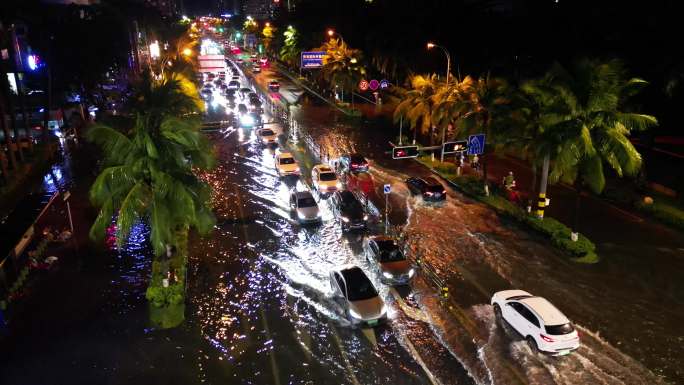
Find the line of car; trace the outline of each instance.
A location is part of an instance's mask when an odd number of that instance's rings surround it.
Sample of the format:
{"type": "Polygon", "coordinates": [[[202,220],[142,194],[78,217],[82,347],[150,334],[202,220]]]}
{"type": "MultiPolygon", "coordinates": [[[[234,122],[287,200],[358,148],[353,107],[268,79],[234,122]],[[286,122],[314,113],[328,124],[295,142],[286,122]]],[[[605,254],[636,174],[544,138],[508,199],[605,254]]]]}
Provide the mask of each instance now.
{"type": "MultiPolygon", "coordinates": [[[[581,346],[579,333],[567,317],[546,299],[521,290],[505,290],[494,293],[490,302],[494,309],[497,321],[506,323],[525,339],[532,349],[551,355],[559,356],[568,354],[581,346]]],[[[361,154],[344,154],[332,166],[323,164],[312,166],[311,175],[313,188],[322,199],[330,198],[331,210],[343,231],[367,230],[369,217],[358,192],[346,190],[339,176],[343,174],[367,173],[371,166],[361,154]]],[[[348,317],[352,324],[374,326],[387,319],[387,307],[370,279],[359,265],[343,265],[329,271],[330,286],[334,295],[343,301],[348,317]]],[[[366,236],[363,243],[363,254],[382,283],[390,285],[407,285],[417,273],[417,269],[406,256],[396,239],[382,235],[366,236]]],[[[322,218],[318,205],[311,191],[294,191],[290,197],[290,205],[300,224],[320,223],[322,218]]],[[[435,202],[444,201],[447,195],[444,186],[434,177],[410,177],[405,182],[410,194],[422,196],[424,201],[435,202]]],[[[275,167],[279,177],[299,177],[302,171],[292,153],[278,150],[275,156],[275,167]]],[[[271,129],[262,129],[256,132],[264,145],[277,145],[277,137],[271,129]]]]}

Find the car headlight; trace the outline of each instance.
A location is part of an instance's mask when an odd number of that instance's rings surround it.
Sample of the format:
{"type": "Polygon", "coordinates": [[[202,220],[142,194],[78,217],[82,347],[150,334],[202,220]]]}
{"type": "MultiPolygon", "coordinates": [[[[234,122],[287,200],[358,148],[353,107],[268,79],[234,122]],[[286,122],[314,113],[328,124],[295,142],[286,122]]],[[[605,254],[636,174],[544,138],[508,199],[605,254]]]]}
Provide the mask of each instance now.
{"type": "Polygon", "coordinates": [[[254,118],[248,115],[244,115],[240,117],[240,121],[242,125],[250,126],[254,124],[254,118]]]}
{"type": "Polygon", "coordinates": [[[319,211],[316,216],[318,217],[316,218],[321,218],[322,217],[322,213],[319,211]]]}
{"type": "Polygon", "coordinates": [[[343,216],[340,218],[344,221],[342,222],[348,223],[350,221],[349,218],[343,216]]]}
{"type": "Polygon", "coordinates": [[[342,184],[339,182],[336,183],[336,188],[338,189],[342,189],[342,184]]]}
{"type": "Polygon", "coordinates": [[[368,215],[364,215],[363,219],[364,221],[368,220],[369,216],[368,218],[368,215]]]}
{"type": "Polygon", "coordinates": [[[298,212],[297,215],[300,220],[302,220],[306,219],[306,216],[300,212],[298,212]]]}
{"type": "Polygon", "coordinates": [[[410,269],[408,274],[409,278],[412,278],[415,274],[415,268],[412,268],[410,269]]]}
{"type": "Polygon", "coordinates": [[[352,309],[349,309],[349,314],[354,318],[360,320],[364,318],[358,313],[352,309]]]}
{"type": "Polygon", "coordinates": [[[388,272],[384,272],[382,273],[384,277],[388,279],[392,279],[394,277],[393,274],[392,274],[388,272]]]}
{"type": "Polygon", "coordinates": [[[383,315],[387,313],[387,309],[388,310],[386,305],[383,305],[382,309],[381,310],[381,314],[383,314],[383,315]]]}

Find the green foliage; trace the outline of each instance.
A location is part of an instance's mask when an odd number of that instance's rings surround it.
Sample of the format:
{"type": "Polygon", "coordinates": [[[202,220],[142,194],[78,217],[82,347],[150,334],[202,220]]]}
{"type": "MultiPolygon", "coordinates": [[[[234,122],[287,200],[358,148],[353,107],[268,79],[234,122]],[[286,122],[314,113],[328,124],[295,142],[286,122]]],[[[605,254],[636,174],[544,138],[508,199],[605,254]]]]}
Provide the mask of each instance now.
{"type": "Polygon", "coordinates": [[[363,63],[363,55],[360,50],[350,48],[344,41],[336,39],[331,39],[322,46],[317,49],[327,52],[323,62],[323,66],[320,71],[320,76],[331,85],[337,85],[345,89],[354,89],[358,83],[366,75],[366,69],[363,63]]]}
{"type": "Polygon", "coordinates": [[[641,169],[642,158],[627,137],[632,131],[645,129],[657,124],[656,118],[649,115],[622,111],[624,101],[645,86],[646,82],[640,79],[626,79],[624,67],[617,61],[600,62],[589,60],[580,60],[569,70],[556,63],[543,78],[523,84],[522,89],[530,99],[530,109],[537,112],[529,115],[533,122],[529,125],[536,131],[531,135],[539,145],[534,151],[540,156],[549,156],[551,160],[550,183],[561,181],[573,184],[578,179],[595,193],[600,193],[605,187],[604,167],[610,168],[619,176],[634,176],[641,169]]]}
{"type": "Polygon", "coordinates": [[[120,245],[127,240],[130,230],[137,221],[144,220],[150,223],[151,231],[150,241],[157,256],[165,252],[167,243],[173,245],[177,242],[176,230],[191,227],[205,235],[213,228],[214,218],[208,205],[210,192],[208,186],[196,176],[195,172],[212,168],[214,163],[213,151],[208,140],[199,130],[200,123],[198,119],[185,117],[189,113],[197,112],[196,101],[175,75],[167,74],[167,80],[154,81],[149,79],[143,81],[136,92],[136,115],[133,126],[123,132],[104,125],[96,125],[89,130],[87,138],[102,147],[105,158],[105,166],[91,187],[90,201],[101,209],[91,229],[90,236],[94,239],[101,239],[113,216],[117,214],[117,240],[120,245]]]}
{"type": "Polygon", "coordinates": [[[665,223],[681,230],[684,230],[684,210],[672,202],[669,202],[665,199],[656,197],[651,205],[646,204],[642,201],[637,201],[636,206],[638,209],[651,215],[655,218],[665,223]]]}
{"type": "Polygon", "coordinates": [[[185,286],[181,283],[171,284],[167,287],[163,287],[161,283],[158,285],[150,285],[146,292],[146,298],[151,304],[157,307],[161,307],[181,304],[184,303],[185,295],[185,286]]]}

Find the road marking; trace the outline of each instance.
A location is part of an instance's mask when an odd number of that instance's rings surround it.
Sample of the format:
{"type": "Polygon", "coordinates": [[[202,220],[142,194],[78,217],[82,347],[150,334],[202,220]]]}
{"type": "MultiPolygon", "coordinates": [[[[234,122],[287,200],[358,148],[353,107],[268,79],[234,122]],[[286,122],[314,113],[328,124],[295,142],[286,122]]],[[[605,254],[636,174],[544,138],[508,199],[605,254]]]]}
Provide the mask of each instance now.
{"type": "MultiPolygon", "coordinates": [[[[273,377],[274,377],[274,385],[280,385],[279,372],[275,357],[275,344],[272,342],[271,347],[269,351],[269,355],[273,377]]],[[[260,310],[262,322],[262,327],[263,325],[268,341],[274,341],[273,340],[270,333],[270,331],[263,308],[260,310]]]]}
{"type": "Polygon", "coordinates": [[[329,321],[328,324],[332,332],[333,337],[339,350],[341,354],[347,371],[354,385],[361,385],[355,375],[352,368],[349,360],[343,348],[340,340],[337,334],[335,327],[329,321]]]}

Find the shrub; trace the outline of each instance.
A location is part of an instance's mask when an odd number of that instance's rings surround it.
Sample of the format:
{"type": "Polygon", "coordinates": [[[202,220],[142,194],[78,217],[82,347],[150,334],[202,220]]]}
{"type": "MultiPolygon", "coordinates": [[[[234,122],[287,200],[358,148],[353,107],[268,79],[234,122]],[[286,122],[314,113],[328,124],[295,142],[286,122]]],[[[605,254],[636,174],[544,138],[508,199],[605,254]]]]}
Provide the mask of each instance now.
{"type": "Polygon", "coordinates": [[[673,205],[669,204],[661,198],[657,198],[652,204],[647,204],[641,200],[636,204],[637,208],[644,212],[648,213],[657,219],[665,223],[680,229],[684,229],[684,211],[673,205]]]}
{"type": "Polygon", "coordinates": [[[176,284],[173,284],[166,287],[154,285],[150,285],[146,292],[146,297],[151,304],[157,307],[162,307],[184,303],[185,289],[184,285],[181,282],[176,284]]]}

